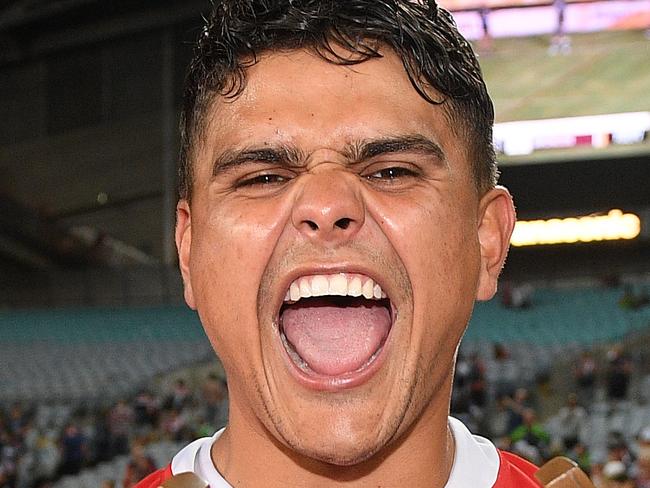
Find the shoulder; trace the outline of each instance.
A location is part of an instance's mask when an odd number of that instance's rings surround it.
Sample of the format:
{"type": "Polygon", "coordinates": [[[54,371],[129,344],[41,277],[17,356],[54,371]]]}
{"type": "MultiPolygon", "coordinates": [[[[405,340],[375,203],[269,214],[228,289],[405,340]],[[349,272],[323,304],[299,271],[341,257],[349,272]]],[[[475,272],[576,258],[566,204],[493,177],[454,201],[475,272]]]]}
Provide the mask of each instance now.
{"type": "Polygon", "coordinates": [[[165,480],[169,479],[172,475],[171,464],[165,468],[159,470],[151,474],[136,484],[134,488],[158,488],[165,480]]]}
{"type": "Polygon", "coordinates": [[[498,450],[500,461],[498,476],[493,488],[538,488],[542,486],[536,479],[534,475],[538,468],[531,463],[509,452],[498,450]]]}

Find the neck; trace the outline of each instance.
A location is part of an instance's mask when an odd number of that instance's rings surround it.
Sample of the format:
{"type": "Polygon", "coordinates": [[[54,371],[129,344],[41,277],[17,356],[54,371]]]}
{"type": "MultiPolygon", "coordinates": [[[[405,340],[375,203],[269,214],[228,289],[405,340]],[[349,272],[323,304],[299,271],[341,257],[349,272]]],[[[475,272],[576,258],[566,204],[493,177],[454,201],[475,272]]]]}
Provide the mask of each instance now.
{"type": "Polygon", "coordinates": [[[454,442],[447,420],[448,404],[433,399],[416,422],[398,439],[365,462],[351,466],[336,466],[300,456],[279,442],[255,419],[245,410],[239,408],[238,402],[231,398],[229,426],[212,448],[212,459],[222,476],[234,486],[245,488],[263,486],[271,488],[280,487],[324,487],[339,486],[349,488],[376,486],[407,486],[415,488],[444,488],[454,461],[454,442]]]}

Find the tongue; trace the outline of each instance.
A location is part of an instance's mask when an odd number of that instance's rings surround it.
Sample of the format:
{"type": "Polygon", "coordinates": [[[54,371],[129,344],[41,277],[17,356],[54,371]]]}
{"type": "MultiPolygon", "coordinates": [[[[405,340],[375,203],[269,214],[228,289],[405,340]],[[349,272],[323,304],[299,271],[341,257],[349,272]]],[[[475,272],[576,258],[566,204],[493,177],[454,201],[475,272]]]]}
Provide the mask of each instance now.
{"type": "Polygon", "coordinates": [[[332,301],[313,299],[287,307],[282,314],[282,324],[285,335],[295,350],[314,372],[330,376],[336,376],[357,370],[366,363],[379,348],[388,334],[391,323],[390,314],[387,308],[379,303],[367,300],[345,300],[346,306],[337,306],[332,301]]]}

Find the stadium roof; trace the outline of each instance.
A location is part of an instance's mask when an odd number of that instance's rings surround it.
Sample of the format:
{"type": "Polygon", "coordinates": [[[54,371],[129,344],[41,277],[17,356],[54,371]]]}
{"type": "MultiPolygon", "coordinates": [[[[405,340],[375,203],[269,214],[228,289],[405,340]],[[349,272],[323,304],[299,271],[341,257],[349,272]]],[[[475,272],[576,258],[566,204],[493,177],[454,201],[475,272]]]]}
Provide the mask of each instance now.
{"type": "MultiPolygon", "coordinates": [[[[70,229],[87,225],[160,258],[162,253],[148,244],[162,242],[161,203],[162,189],[160,135],[158,114],[148,113],[131,119],[111,120],[20,141],[0,144],[0,169],[4,177],[0,184],[0,209],[14,209],[0,214],[0,269],[4,270],[10,261],[28,268],[37,268],[52,263],[58,266],[94,263],[97,249],[83,244],[84,235],[68,233],[70,229]],[[108,196],[108,204],[99,197],[104,191],[108,196]]],[[[565,56],[548,56],[548,37],[495,39],[491,50],[480,54],[489,89],[495,101],[498,121],[520,120],[604,113],[650,110],[650,71],[646,68],[650,43],[640,30],[574,35],[571,53],[565,56]]],[[[30,62],[111,39],[129,36],[185,21],[199,24],[201,12],[210,4],[207,0],[114,0],[0,0],[0,78],[30,62]]],[[[553,200],[552,176],[541,178],[522,169],[521,185],[530,188],[518,198],[520,210],[532,209],[537,213],[553,200]]],[[[20,103],[27,95],[0,107],[2,117],[26,117],[22,125],[31,124],[30,114],[20,103]]],[[[643,181],[643,162],[636,159],[629,163],[628,181],[633,185],[643,181]]],[[[647,201],[647,190],[620,187],[620,194],[636,202],[647,201]]],[[[600,162],[594,175],[607,175],[607,165],[600,162]]],[[[565,153],[558,159],[564,163],[575,158],[575,153],[565,153]]],[[[580,195],[570,187],[566,192],[572,198],[580,195]]],[[[35,83],[27,69],[23,78],[35,83]]],[[[588,186],[583,191],[588,196],[595,192],[588,186]]],[[[597,185],[599,180],[594,177],[590,184],[597,185]]]]}

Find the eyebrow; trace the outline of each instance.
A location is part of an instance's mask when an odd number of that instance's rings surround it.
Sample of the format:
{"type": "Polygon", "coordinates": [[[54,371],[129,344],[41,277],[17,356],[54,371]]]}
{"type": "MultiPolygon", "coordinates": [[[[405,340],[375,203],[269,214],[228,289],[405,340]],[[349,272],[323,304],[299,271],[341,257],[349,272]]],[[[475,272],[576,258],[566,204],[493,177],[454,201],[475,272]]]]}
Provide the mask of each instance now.
{"type": "Polygon", "coordinates": [[[417,153],[433,157],[444,163],[446,160],[445,154],[439,144],[420,134],[391,136],[375,139],[363,140],[349,146],[345,152],[346,157],[354,163],[362,162],[375,157],[398,153],[417,153]]]}
{"type": "Polygon", "coordinates": [[[282,144],[274,147],[254,148],[247,148],[240,150],[229,150],[220,155],[214,162],[212,174],[214,176],[224,173],[243,165],[254,162],[263,163],[272,163],[287,167],[299,167],[303,158],[302,152],[295,147],[282,144]]]}
{"type": "MultiPolygon", "coordinates": [[[[357,164],[379,156],[402,153],[417,153],[436,158],[441,164],[446,164],[446,157],[439,144],[420,134],[411,134],[361,140],[346,145],[342,154],[353,164],[357,164]]],[[[229,171],[248,163],[270,163],[289,168],[301,167],[304,163],[305,157],[304,153],[294,146],[279,144],[280,145],[259,148],[251,147],[238,150],[227,150],[214,161],[212,175],[215,176],[229,171]]]]}

